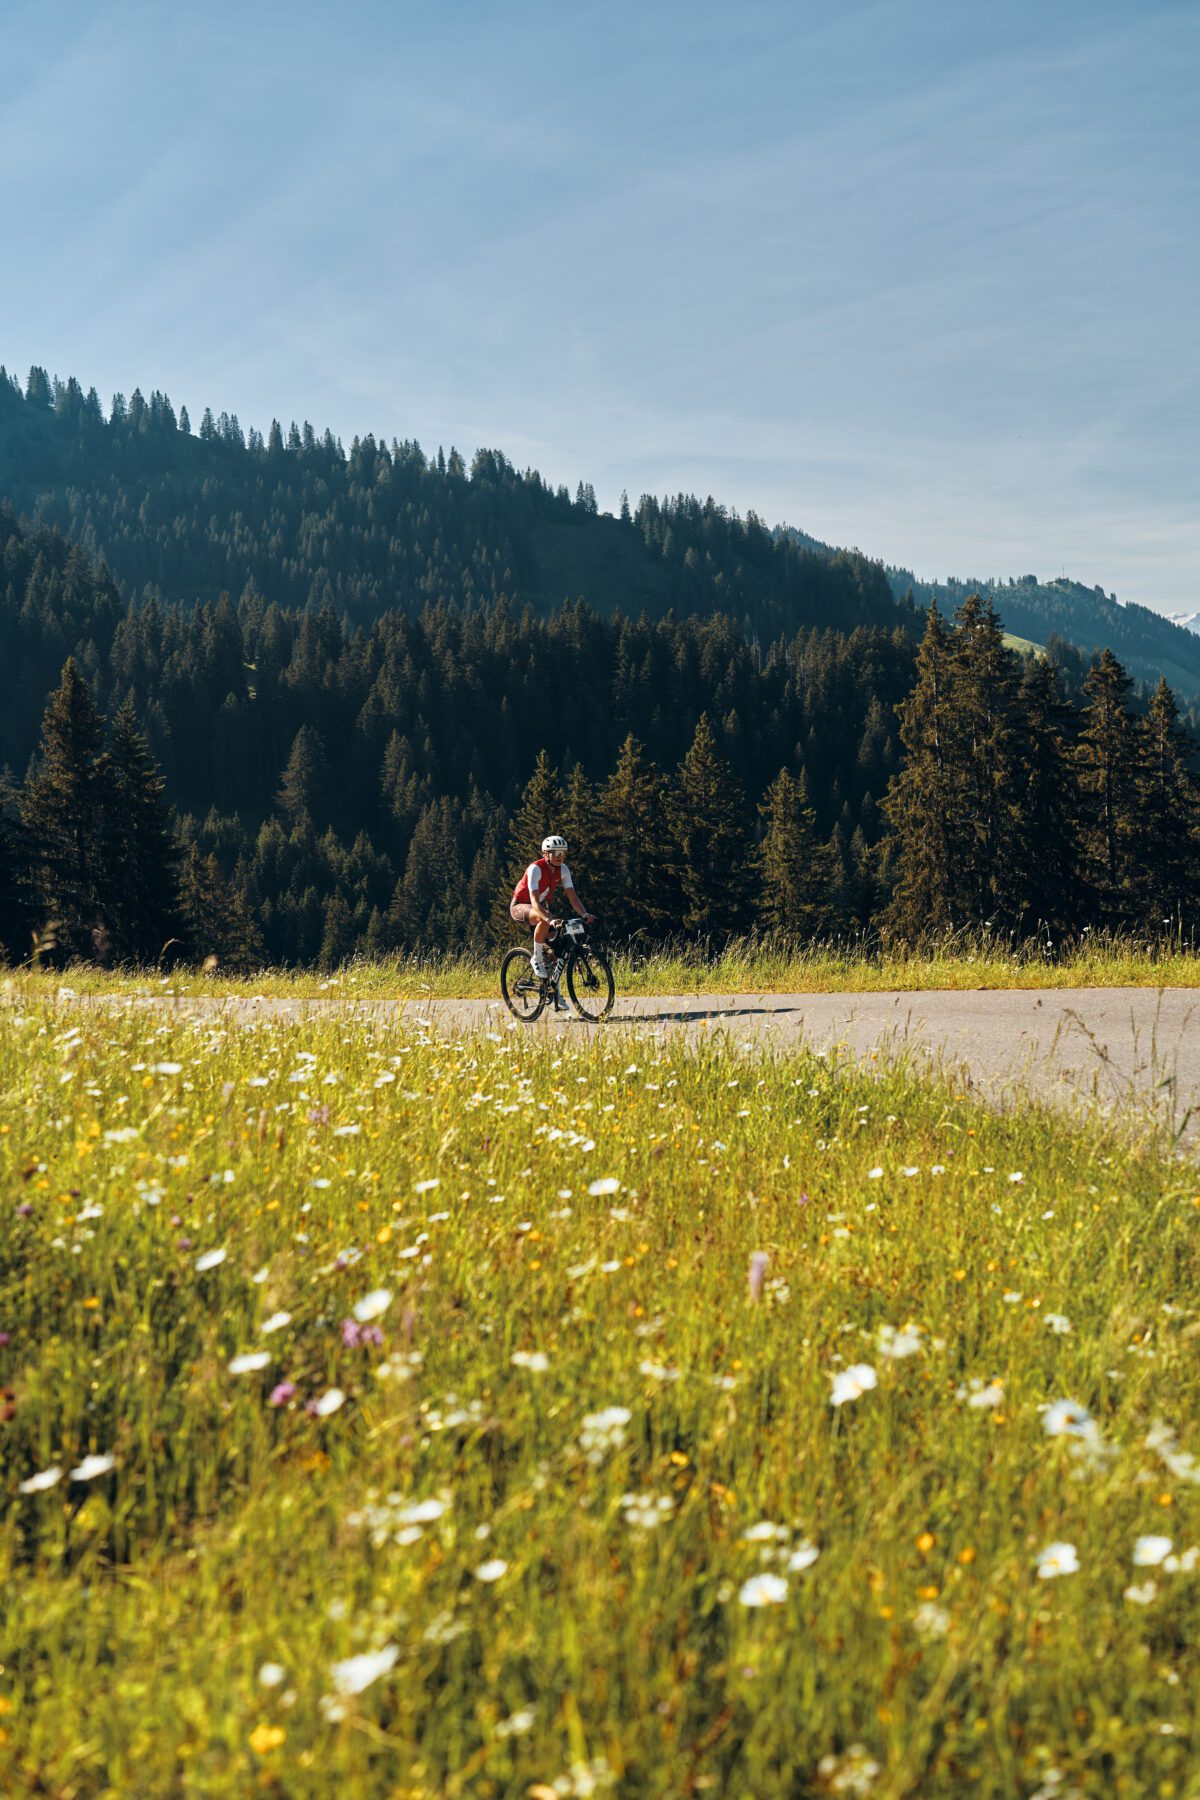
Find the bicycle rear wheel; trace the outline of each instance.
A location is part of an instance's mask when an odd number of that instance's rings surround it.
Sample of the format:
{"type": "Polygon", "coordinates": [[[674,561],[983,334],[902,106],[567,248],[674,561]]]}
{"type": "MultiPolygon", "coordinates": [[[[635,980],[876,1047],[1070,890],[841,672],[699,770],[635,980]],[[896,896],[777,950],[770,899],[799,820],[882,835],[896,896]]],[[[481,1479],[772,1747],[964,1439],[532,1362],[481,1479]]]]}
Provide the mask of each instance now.
{"type": "Polygon", "coordinates": [[[608,1016],[612,1008],[615,995],[615,986],[611,967],[604,952],[590,945],[578,949],[569,962],[565,973],[569,997],[580,1017],[591,1022],[599,1022],[608,1016]]]}
{"type": "Polygon", "coordinates": [[[505,955],[502,961],[500,975],[501,992],[507,1008],[522,1022],[533,1022],[540,1016],[546,1001],[545,985],[532,972],[529,953],[524,947],[513,947],[505,955]]]}

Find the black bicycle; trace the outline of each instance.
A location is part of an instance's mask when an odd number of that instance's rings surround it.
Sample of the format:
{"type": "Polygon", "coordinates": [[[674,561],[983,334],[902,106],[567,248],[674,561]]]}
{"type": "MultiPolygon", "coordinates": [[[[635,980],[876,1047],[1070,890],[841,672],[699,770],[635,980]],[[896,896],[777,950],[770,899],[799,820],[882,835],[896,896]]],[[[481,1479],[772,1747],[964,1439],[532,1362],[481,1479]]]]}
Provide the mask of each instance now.
{"type": "Polygon", "coordinates": [[[545,950],[548,972],[542,979],[533,972],[528,946],[514,946],[503,955],[500,972],[501,993],[508,1008],[522,1022],[535,1022],[549,1001],[558,1009],[565,1010],[559,987],[565,975],[566,989],[576,1013],[587,1022],[600,1022],[608,1016],[614,1003],[615,987],[611,966],[605,951],[588,939],[587,925],[580,917],[554,923],[545,950]],[[566,938],[565,947],[555,949],[555,939],[566,938]]]}

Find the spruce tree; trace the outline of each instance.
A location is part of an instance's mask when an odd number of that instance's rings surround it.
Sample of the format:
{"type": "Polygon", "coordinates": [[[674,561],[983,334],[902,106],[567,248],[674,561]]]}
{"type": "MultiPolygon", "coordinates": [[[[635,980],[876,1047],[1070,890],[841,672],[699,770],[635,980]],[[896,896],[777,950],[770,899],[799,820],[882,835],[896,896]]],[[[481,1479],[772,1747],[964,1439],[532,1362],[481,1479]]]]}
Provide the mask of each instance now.
{"type": "Polygon", "coordinates": [[[1160,678],[1137,732],[1139,791],[1139,843],[1136,875],[1141,916],[1153,927],[1193,921],[1200,894],[1200,789],[1188,766],[1197,748],[1195,740],[1180,726],[1177,703],[1165,678],[1160,678]]]}
{"type": "Polygon", "coordinates": [[[568,780],[560,813],[560,832],[569,841],[568,862],[572,869],[572,874],[582,881],[585,877],[581,873],[595,856],[598,823],[596,795],[581,766],[576,763],[568,780]]]}
{"type": "Polygon", "coordinates": [[[1140,912],[1137,842],[1139,834],[1139,756],[1133,721],[1126,704],[1132,681],[1112,651],[1106,648],[1085,679],[1083,717],[1076,753],[1083,831],[1084,871],[1101,920],[1107,924],[1127,923],[1140,912]]]}
{"type": "Polygon", "coordinates": [[[929,932],[940,932],[964,923],[956,879],[957,864],[967,854],[956,810],[957,784],[955,769],[959,748],[954,735],[951,705],[954,653],[951,635],[934,599],[930,606],[918,656],[914,689],[898,709],[905,760],[887,788],[881,808],[892,830],[893,891],[882,923],[902,940],[914,942],[929,932]]]}
{"type": "Polygon", "coordinates": [[[817,840],[815,814],[809,802],[805,772],[794,778],[787,769],[781,769],[758,807],[764,831],[754,853],[753,866],[759,885],[759,920],[764,928],[795,940],[808,940],[829,930],[832,922],[831,895],[834,874],[828,847],[817,840]]]}
{"type": "Polygon", "coordinates": [[[306,724],[301,726],[294,739],[288,761],[282,775],[276,802],[280,809],[295,826],[305,816],[314,826],[322,826],[328,822],[331,798],[331,780],[329,763],[321,737],[315,729],[306,724]]]}
{"type": "Polygon", "coordinates": [[[676,782],[668,798],[668,814],[672,828],[676,869],[683,897],[682,925],[685,931],[721,939],[751,924],[750,902],[747,895],[749,838],[744,794],[717,748],[707,714],[701,714],[691,746],[679,767],[676,782]]]}
{"type": "Polygon", "coordinates": [[[59,948],[71,955],[90,958],[109,931],[111,889],[117,875],[106,864],[107,771],[103,759],[103,722],[72,658],[66,659],[58,688],[47,703],[34,770],[23,791],[20,816],[29,840],[41,924],[53,924],[59,948]]]}
{"type": "Polygon", "coordinates": [[[1020,797],[1019,664],[1004,642],[1003,627],[991,601],[974,592],[956,610],[949,703],[956,746],[954,798],[961,850],[954,873],[960,896],[960,909],[969,922],[1016,926],[1024,911],[1019,886],[1023,863],[1020,797]]]}
{"type": "Polygon", "coordinates": [[[655,764],[647,758],[641,743],[630,733],[621,747],[615,768],[596,798],[596,853],[589,863],[585,895],[612,933],[627,929],[660,936],[677,927],[682,899],[673,870],[671,831],[666,812],[664,779],[655,764]]]}
{"type": "Polygon", "coordinates": [[[432,950],[461,947],[469,932],[469,919],[460,846],[461,810],[458,803],[443,795],[423,812],[414,830],[402,877],[396,885],[387,921],[397,947],[432,950]]]}
{"type": "Polygon", "coordinates": [[[192,840],[185,854],[181,875],[179,901],[186,942],[193,960],[201,964],[214,957],[220,969],[233,973],[247,973],[262,965],[263,951],[260,933],[242,898],[226,878],[215,855],[202,856],[198,845],[192,840]]]}
{"type": "Polygon", "coordinates": [[[344,895],[338,889],[324,902],[324,932],[318,960],[321,969],[333,970],[349,959],[355,949],[352,914],[344,895]]]}
{"type": "Polygon", "coordinates": [[[37,910],[28,837],[20,816],[18,792],[5,771],[0,771],[0,962],[18,963],[25,959],[37,920],[37,910]]]}
{"type": "Polygon", "coordinates": [[[179,923],[175,846],[168,809],[163,797],[165,783],[154,763],[130,701],[119,707],[112,724],[106,765],[107,779],[105,833],[105,853],[108,870],[118,878],[110,884],[114,946],[117,956],[135,961],[154,961],[179,923]]]}
{"type": "Polygon", "coordinates": [[[1026,934],[1048,930],[1054,942],[1086,921],[1089,905],[1083,873],[1079,799],[1072,739],[1076,718],[1075,710],[1062,696],[1058,665],[1048,656],[1031,660],[1024,673],[1021,688],[1021,721],[1022,743],[1019,772],[1021,821],[1019,886],[1024,908],[1021,928],[1026,934]]]}

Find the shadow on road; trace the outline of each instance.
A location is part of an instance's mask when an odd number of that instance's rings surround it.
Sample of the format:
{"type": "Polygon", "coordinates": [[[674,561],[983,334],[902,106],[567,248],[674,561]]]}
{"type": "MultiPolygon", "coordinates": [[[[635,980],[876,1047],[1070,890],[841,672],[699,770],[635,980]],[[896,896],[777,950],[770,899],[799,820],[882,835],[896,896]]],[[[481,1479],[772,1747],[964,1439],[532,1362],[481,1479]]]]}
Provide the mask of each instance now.
{"type": "Polygon", "coordinates": [[[605,1022],[611,1025],[621,1024],[666,1023],[686,1024],[715,1020],[730,1020],[758,1016],[786,1020],[794,1018],[799,1010],[766,1005],[748,1005],[733,1007],[707,1007],[699,1003],[695,1007],[653,1010],[649,1008],[636,1012],[616,1012],[605,1022]]]}

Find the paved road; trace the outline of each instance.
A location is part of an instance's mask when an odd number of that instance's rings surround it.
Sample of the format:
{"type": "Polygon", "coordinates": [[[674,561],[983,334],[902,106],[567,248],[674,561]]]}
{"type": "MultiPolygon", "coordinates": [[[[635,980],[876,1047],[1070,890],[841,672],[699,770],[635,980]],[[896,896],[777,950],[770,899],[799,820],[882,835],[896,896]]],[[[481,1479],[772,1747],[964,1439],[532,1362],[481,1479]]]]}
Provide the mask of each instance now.
{"type": "MultiPolygon", "coordinates": [[[[1071,1109],[1084,1107],[1122,1113],[1136,1125],[1152,1117],[1179,1130],[1190,1148],[1200,1146],[1200,989],[1099,989],[993,990],[727,996],[672,996],[620,1001],[604,1032],[680,1032],[691,1038],[712,1034],[784,1047],[803,1042],[823,1051],[838,1046],[861,1060],[902,1054],[964,1075],[990,1100],[1011,1105],[1030,1092],[1071,1109]]],[[[392,1002],[263,1000],[146,1002],[191,1011],[221,1011],[240,1022],[317,1013],[349,1004],[362,1016],[427,1020],[441,1029],[503,1028],[510,1021],[499,1001],[435,1000],[392,1002]]],[[[595,1029],[576,1020],[545,1017],[534,1026],[517,1028],[580,1042],[595,1029]]]]}

